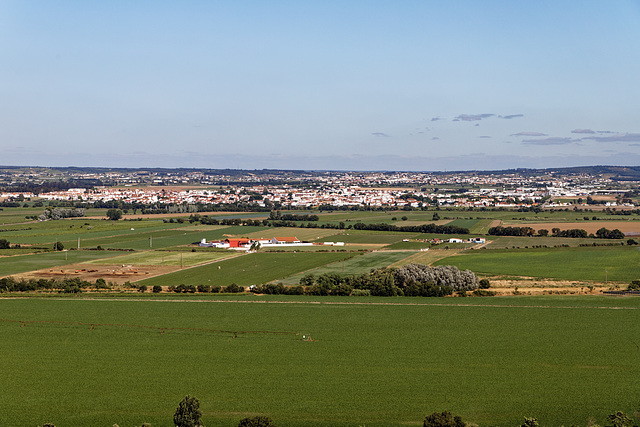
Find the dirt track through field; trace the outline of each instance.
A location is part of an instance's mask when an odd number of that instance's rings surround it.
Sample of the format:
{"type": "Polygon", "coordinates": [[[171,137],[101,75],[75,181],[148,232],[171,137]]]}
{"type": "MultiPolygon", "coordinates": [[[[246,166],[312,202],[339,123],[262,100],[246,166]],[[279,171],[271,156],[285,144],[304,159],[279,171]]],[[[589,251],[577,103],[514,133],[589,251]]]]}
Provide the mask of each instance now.
{"type": "MultiPolygon", "coordinates": [[[[512,304],[508,305],[494,304],[467,304],[445,303],[408,303],[386,302],[355,302],[333,301],[269,301],[261,300],[257,301],[239,300],[216,300],[194,299],[172,299],[150,298],[94,298],[76,297],[74,298],[47,298],[48,300],[67,301],[124,301],[131,302],[135,301],[146,302],[190,303],[234,303],[263,304],[293,304],[326,305],[393,306],[421,306],[430,307],[434,306],[441,307],[472,307],[479,308],[483,307],[500,308],[537,308],[560,309],[587,309],[610,310],[640,310],[640,306],[634,307],[608,306],[565,306],[543,305],[522,305],[512,304]]],[[[0,297],[0,300],[5,299],[15,299],[15,297],[0,297]]]]}

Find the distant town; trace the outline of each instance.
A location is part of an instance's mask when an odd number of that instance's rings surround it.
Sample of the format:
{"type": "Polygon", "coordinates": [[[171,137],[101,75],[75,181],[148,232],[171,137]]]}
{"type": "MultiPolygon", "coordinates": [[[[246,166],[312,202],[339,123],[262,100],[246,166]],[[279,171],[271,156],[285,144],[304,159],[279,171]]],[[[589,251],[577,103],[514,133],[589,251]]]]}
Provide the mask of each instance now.
{"type": "Polygon", "coordinates": [[[372,208],[415,209],[431,206],[470,208],[566,208],[582,205],[603,208],[632,209],[640,203],[633,199],[639,195],[640,168],[604,167],[566,168],[567,169],[449,172],[377,172],[237,170],[61,168],[0,167],[0,201],[12,203],[35,199],[43,201],[82,203],[88,206],[118,202],[133,205],[206,205],[244,207],[250,210],[333,208],[344,209],[372,208]]]}

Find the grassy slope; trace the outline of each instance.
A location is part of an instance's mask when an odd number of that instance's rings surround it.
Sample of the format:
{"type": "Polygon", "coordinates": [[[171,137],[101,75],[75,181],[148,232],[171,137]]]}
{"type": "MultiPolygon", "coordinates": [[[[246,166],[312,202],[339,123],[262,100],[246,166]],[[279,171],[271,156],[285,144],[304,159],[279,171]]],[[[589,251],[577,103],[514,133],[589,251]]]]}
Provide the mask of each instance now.
{"type": "Polygon", "coordinates": [[[352,275],[366,273],[373,269],[386,267],[408,257],[413,254],[412,252],[396,251],[380,251],[367,253],[363,255],[350,253],[350,258],[343,261],[318,267],[312,270],[306,271],[287,277],[282,283],[291,285],[299,283],[301,277],[307,273],[311,273],[317,276],[326,273],[333,273],[343,275],[352,275]]]}
{"type": "MultiPolygon", "coordinates": [[[[61,300],[0,300],[3,319],[72,321],[88,325],[0,323],[0,364],[10,367],[2,372],[0,426],[26,426],[50,422],[65,426],[136,425],[149,421],[155,427],[171,426],[173,410],[186,393],[200,398],[206,426],[234,426],[244,416],[267,413],[281,426],[396,426],[420,423],[425,414],[447,409],[481,425],[520,425],[524,416],[537,416],[543,425],[584,424],[591,415],[602,425],[607,414],[616,410],[633,411],[640,389],[636,342],[640,332],[636,299],[523,297],[488,299],[348,299],[348,301],[421,302],[418,306],[148,302],[144,301],[91,301],[72,298],[61,300]],[[237,331],[279,331],[293,334],[230,333],[196,330],[158,330],[135,327],[102,326],[88,327],[92,323],[211,329],[237,331]],[[297,334],[311,334],[315,342],[302,342],[297,334]],[[605,306],[636,308],[609,310],[605,306]]],[[[314,299],[333,303],[346,299],[314,299]]]]}
{"type": "Polygon", "coordinates": [[[514,251],[498,250],[487,250],[467,251],[435,262],[436,265],[455,265],[462,269],[469,269],[477,273],[553,278],[566,280],[605,281],[605,270],[608,281],[628,282],[640,277],[640,252],[637,247],[619,246],[609,247],[548,248],[540,249],[523,249],[514,251]]]}
{"type": "Polygon", "coordinates": [[[341,260],[349,256],[348,252],[325,253],[305,252],[297,253],[261,253],[245,255],[217,263],[182,270],[178,272],[143,280],[139,283],[149,286],[158,285],[168,285],[191,284],[229,285],[233,283],[244,286],[255,284],[266,283],[270,281],[283,279],[288,276],[296,273],[341,260]]]}

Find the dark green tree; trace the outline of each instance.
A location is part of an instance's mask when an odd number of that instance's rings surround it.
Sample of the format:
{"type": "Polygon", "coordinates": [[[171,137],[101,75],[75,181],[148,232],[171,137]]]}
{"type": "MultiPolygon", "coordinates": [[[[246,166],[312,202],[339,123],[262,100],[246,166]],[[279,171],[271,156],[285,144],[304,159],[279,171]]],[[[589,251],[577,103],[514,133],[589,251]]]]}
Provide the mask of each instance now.
{"type": "Polygon", "coordinates": [[[539,425],[537,418],[533,417],[525,417],[524,419],[524,423],[520,426],[523,427],[538,427],[539,425]]]}
{"type": "Polygon", "coordinates": [[[0,249],[9,249],[10,247],[10,242],[8,240],[4,239],[0,239],[0,249]]]}
{"type": "Polygon", "coordinates": [[[465,427],[466,423],[462,419],[460,416],[454,416],[448,411],[444,411],[440,413],[435,412],[425,417],[423,427],[465,427]]]}
{"type": "Polygon", "coordinates": [[[307,273],[301,278],[299,282],[301,286],[309,287],[314,285],[315,283],[315,277],[312,273],[307,273]]]}
{"type": "Polygon", "coordinates": [[[64,246],[62,242],[59,241],[55,243],[53,249],[56,251],[62,251],[64,248],[64,246]]]}
{"type": "Polygon", "coordinates": [[[275,427],[275,425],[270,417],[264,416],[254,416],[252,417],[248,417],[243,419],[239,422],[238,427],[275,427]]]}
{"type": "Polygon", "coordinates": [[[186,395],[179,404],[175,412],[173,419],[176,427],[203,427],[201,420],[202,413],[199,407],[200,403],[198,399],[189,395],[186,395]]]}
{"type": "Polygon", "coordinates": [[[481,279],[479,282],[479,288],[484,289],[489,289],[490,287],[490,282],[489,280],[485,278],[486,279],[481,279]]]}
{"type": "Polygon", "coordinates": [[[158,293],[162,292],[162,287],[158,285],[154,285],[152,289],[153,293],[158,293]]]}
{"type": "Polygon", "coordinates": [[[607,421],[610,422],[612,427],[628,427],[632,425],[632,421],[624,412],[618,411],[607,416],[607,421]]]}
{"type": "Polygon", "coordinates": [[[106,215],[109,220],[116,221],[122,218],[123,213],[120,209],[116,209],[112,208],[107,210],[106,215]]]}

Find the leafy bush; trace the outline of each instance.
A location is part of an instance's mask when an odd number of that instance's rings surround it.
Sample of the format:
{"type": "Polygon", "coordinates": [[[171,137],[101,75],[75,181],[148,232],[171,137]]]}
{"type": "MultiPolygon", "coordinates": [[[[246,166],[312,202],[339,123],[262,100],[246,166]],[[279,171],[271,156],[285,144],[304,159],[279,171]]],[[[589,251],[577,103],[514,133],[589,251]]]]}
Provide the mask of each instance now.
{"type": "Polygon", "coordinates": [[[444,411],[440,413],[436,412],[426,416],[423,423],[423,427],[464,427],[466,425],[460,416],[454,416],[448,411],[444,411]]]}
{"type": "Polygon", "coordinates": [[[473,291],[473,295],[476,296],[480,297],[491,296],[495,296],[496,294],[496,292],[483,289],[477,289],[473,291]]]}
{"type": "Polygon", "coordinates": [[[198,399],[189,395],[186,395],[179,404],[174,414],[174,423],[176,427],[203,427],[200,420],[202,415],[199,405],[200,404],[198,399]]]}
{"type": "Polygon", "coordinates": [[[198,285],[197,288],[197,292],[202,293],[210,293],[211,291],[211,286],[209,285],[198,285]]]}
{"type": "Polygon", "coordinates": [[[245,291],[244,287],[240,286],[235,283],[233,283],[230,285],[225,287],[223,292],[228,293],[241,293],[245,291]]]}
{"type": "Polygon", "coordinates": [[[158,293],[162,292],[162,287],[158,285],[154,285],[152,289],[153,293],[158,293]]]}
{"type": "Polygon", "coordinates": [[[640,290],[640,280],[633,280],[628,286],[627,290],[634,291],[640,290]]]}
{"type": "Polygon", "coordinates": [[[270,417],[264,416],[254,416],[252,417],[248,417],[243,419],[239,422],[238,427],[275,427],[275,425],[270,417]]]}

